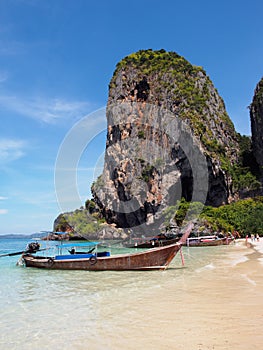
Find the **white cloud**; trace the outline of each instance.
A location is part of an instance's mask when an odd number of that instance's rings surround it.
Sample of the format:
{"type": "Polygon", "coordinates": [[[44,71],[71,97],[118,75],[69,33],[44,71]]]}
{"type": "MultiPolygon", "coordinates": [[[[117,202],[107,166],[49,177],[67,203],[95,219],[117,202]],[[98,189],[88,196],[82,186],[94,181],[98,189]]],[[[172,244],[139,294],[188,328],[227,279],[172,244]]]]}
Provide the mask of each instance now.
{"type": "Polygon", "coordinates": [[[8,213],[8,210],[6,209],[0,209],[0,215],[3,215],[8,213]]]}
{"type": "Polygon", "coordinates": [[[0,200],[7,200],[9,198],[2,196],[0,196],[0,200]]]}
{"type": "MultiPolygon", "coordinates": [[[[24,149],[26,145],[25,141],[21,140],[9,139],[0,139],[0,161],[3,163],[10,162],[18,159],[24,156],[25,154],[24,149]]],[[[0,197],[0,198],[4,198],[2,197],[0,197]]]]}
{"type": "Polygon", "coordinates": [[[55,98],[57,99],[49,99],[37,98],[27,99],[15,96],[0,95],[0,108],[2,108],[13,111],[20,114],[48,124],[55,124],[59,120],[72,119],[78,119],[87,113],[89,104],[87,102],[79,101],[67,101],[63,99],[55,98]]]}

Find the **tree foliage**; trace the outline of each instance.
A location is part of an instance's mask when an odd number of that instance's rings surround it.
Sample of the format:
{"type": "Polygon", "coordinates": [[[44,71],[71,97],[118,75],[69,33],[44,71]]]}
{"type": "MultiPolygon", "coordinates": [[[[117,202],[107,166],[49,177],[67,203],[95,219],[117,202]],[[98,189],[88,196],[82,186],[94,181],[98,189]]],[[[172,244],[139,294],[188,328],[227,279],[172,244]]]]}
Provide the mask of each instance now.
{"type": "Polygon", "coordinates": [[[243,236],[246,236],[246,234],[256,233],[263,235],[263,197],[258,197],[253,199],[252,198],[243,200],[219,207],[220,208],[205,207],[201,215],[204,218],[212,225],[214,229],[221,230],[226,231],[224,232],[236,230],[243,236]]]}
{"type": "Polygon", "coordinates": [[[67,213],[62,214],[58,217],[56,227],[55,225],[55,230],[60,231],[65,231],[67,227],[72,228],[78,234],[86,236],[91,235],[99,231],[101,222],[102,223],[106,221],[100,218],[96,212],[91,215],[87,209],[78,209],[73,212],[67,213]]]}
{"type": "Polygon", "coordinates": [[[168,226],[172,219],[179,227],[185,219],[190,220],[198,217],[200,222],[205,222],[207,227],[208,227],[213,231],[222,231],[226,233],[236,231],[243,237],[252,233],[263,235],[263,197],[257,197],[252,199],[253,198],[242,200],[216,208],[209,206],[203,206],[202,203],[196,202],[188,202],[183,199],[177,203],[177,206],[171,206],[166,209],[165,214],[165,224],[168,226]],[[202,208],[202,211],[200,215],[199,214],[202,208]]]}

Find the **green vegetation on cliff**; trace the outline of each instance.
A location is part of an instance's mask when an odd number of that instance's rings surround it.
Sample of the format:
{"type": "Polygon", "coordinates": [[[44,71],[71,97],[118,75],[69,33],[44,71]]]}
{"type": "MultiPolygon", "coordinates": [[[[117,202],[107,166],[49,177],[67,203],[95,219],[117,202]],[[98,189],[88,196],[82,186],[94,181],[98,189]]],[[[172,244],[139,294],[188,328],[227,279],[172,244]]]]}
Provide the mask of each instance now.
{"type": "Polygon", "coordinates": [[[257,233],[261,235],[263,234],[263,223],[262,219],[263,215],[263,197],[255,197],[257,198],[252,198],[238,201],[230,204],[219,207],[220,208],[205,207],[201,215],[201,218],[204,218],[210,225],[214,230],[222,230],[226,232],[236,230],[244,237],[248,234],[254,233],[255,234],[257,233]]]}
{"type": "MultiPolygon", "coordinates": [[[[237,136],[234,126],[225,109],[224,101],[219,95],[216,89],[203,68],[199,66],[194,66],[183,57],[174,52],[168,52],[162,49],[155,51],[150,49],[139,51],[131,54],[120,61],[117,65],[109,86],[110,90],[110,96],[119,100],[127,98],[125,91],[133,95],[137,89],[137,101],[144,100],[149,103],[158,104],[171,111],[180,118],[189,124],[194,134],[201,142],[204,146],[207,153],[218,158],[229,159],[228,148],[233,147],[235,150],[237,146],[236,140],[237,136]],[[221,136],[225,135],[229,135],[228,142],[234,141],[227,146],[221,136]],[[122,93],[117,92],[121,86],[122,93]],[[224,129],[223,133],[217,132],[224,129]],[[142,91],[138,93],[141,87],[142,91]]],[[[142,138],[144,137],[142,130],[138,136],[142,138]]]]}
{"type": "Polygon", "coordinates": [[[257,85],[253,100],[253,101],[250,107],[250,108],[255,107],[259,109],[263,102],[263,78],[262,78],[257,85]]]}
{"type": "MultiPolygon", "coordinates": [[[[238,231],[241,236],[244,237],[248,234],[258,234],[263,235],[263,223],[262,219],[263,215],[263,197],[259,197],[251,198],[237,201],[230,204],[221,206],[217,208],[208,206],[204,206],[199,218],[200,227],[209,228],[213,231],[222,231],[226,233],[229,232],[238,231]]],[[[169,221],[173,218],[177,225],[181,225],[187,214],[189,219],[193,219],[196,218],[196,213],[200,213],[200,208],[202,208],[202,204],[197,202],[194,203],[186,202],[183,198],[178,205],[174,207],[168,207],[165,212],[166,221],[166,225],[169,226],[169,221]]]]}
{"type": "Polygon", "coordinates": [[[228,159],[221,159],[221,165],[223,170],[231,177],[232,181],[232,191],[237,192],[241,191],[243,192],[256,191],[260,189],[261,185],[260,181],[258,180],[259,176],[259,168],[257,163],[253,154],[251,138],[247,136],[238,134],[239,147],[240,149],[237,162],[232,165],[228,159]]]}
{"type": "Polygon", "coordinates": [[[94,202],[91,200],[86,200],[86,209],[82,208],[76,210],[72,212],[60,214],[56,220],[54,226],[54,231],[62,231],[64,232],[69,229],[73,229],[75,233],[79,234],[81,236],[91,236],[96,233],[101,229],[100,224],[105,222],[105,220],[99,216],[97,212],[94,211],[94,202]]]}
{"type": "Polygon", "coordinates": [[[202,67],[196,67],[191,64],[181,56],[174,52],[168,52],[163,49],[154,51],[150,49],[146,50],[140,50],[135,53],[133,53],[126,57],[117,64],[116,68],[119,69],[127,66],[132,66],[141,67],[141,72],[145,75],[149,75],[156,71],[162,72],[164,73],[173,68],[180,73],[188,73],[190,74],[194,71],[198,71],[203,70],[202,67]]]}

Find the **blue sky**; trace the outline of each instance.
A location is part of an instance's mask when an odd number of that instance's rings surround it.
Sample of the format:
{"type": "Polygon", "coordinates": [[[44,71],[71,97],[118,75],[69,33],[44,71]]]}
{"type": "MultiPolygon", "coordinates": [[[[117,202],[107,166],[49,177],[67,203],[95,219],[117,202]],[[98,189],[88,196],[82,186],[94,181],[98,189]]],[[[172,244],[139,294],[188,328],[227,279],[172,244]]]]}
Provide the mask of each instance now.
{"type": "Polygon", "coordinates": [[[54,178],[56,161],[59,151],[65,151],[63,140],[80,126],[83,119],[90,121],[88,146],[79,162],[76,176],[80,205],[90,196],[90,185],[100,170],[105,138],[103,115],[107,100],[108,86],[117,62],[127,55],[138,50],[151,48],[177,52],[193,64],[204,67],[225,102],[228,113],[240,134],[250,134],[250,127],[248,106],[251,102],[255,87],[263,74],[263,29],[262,22],[263,0],[180,1],[174,0],[95,1],[73,0],[0,0],[0,162],[1,174],[0,197],[0,233],[29,233],[52,229],[54,219],[62,210],[57,200],[54,178]],[[102,108],[98,114],[93,112],[102,108]]]}

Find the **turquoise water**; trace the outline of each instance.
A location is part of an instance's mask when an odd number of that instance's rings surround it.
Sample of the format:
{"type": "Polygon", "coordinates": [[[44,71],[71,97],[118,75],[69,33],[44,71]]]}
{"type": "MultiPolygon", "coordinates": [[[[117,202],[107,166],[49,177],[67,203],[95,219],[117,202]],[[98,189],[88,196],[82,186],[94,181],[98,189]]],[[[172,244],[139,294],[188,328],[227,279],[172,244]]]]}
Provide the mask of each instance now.
{"type": "MultiPolygon", "coordinates": [[[[0,349],[90,349],[116,349],[114,344],[117,339],[123,340],[130,330],[122,328],[129,317],[131,328],[136,329],[136,318],[143,309],[138,311],[138,305],[143,305],[145,301],[156,292],[165,294],[168,288],[173,290],[175,300],[180,301],[180,293],[190,284],[192,279],[197,279],[203,270],[212,271],[222,265],[222,256],[228,256],[228,260],[223,259],[228,266],[235,263],[241,257],[236,255],[232,247],[220,247],[194,248],[184,248],[185,267],[182,267],[180,253],[176,256],[168,270],[163,272],[159,271],[137,272],[132,271],[118,272],[59,271],[33,269],[15,265],[20,256],[6,257],[0,258],[0,308],[1,312],[0,325],[0,349]]],[[[0,239],[0,254],[8,253],[23,250],[29,241],[21,239],[0,239]]],[[[111,253],[119,252],[117,248],[112,248],[111,253]]],[[[146,320],[151,317],[149,312],[144,316],[146,320]]]]}

